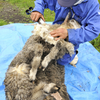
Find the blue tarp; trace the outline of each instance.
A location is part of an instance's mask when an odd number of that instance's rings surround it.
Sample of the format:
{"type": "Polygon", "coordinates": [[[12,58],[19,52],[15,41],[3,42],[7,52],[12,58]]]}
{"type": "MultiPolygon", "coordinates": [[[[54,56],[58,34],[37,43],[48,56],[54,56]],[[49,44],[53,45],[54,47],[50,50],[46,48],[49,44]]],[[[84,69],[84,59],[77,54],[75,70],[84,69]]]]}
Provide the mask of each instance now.
{"type": "MultiPolygon", "coordinates": [[[[100,76],[100,54],[90,43],[86,42],[86,43],[81,44],[78,50],[79,52],[78,54],[79,60],[76,66],[77,66],[76,68],[68,64],[65,67],[65,83],[67,87],[68,92],[70,96],[71,100],[100,100],[100,79],[97,77],[100,76]]],[[[5,73],[7,70],[8,66],[12,60],[16,55],[22,48],[27,40],[32,34],[31,31],[32,31],[34,27],[31,24],[27,25],[19,23],[15,23],[17,24],[11,24],[3,26],[0,26],[0,100],[5,100],[5,95],[3,82],[5,77],[5,73]]]]}

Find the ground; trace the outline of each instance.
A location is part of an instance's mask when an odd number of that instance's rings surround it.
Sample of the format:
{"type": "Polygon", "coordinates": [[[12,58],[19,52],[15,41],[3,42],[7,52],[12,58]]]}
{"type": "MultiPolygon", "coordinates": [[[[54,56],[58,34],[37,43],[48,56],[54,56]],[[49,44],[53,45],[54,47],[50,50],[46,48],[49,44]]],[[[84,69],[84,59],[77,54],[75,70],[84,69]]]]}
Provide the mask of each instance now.
{"type": "Polygon", "coordinates": [[[31,21],[30,16],[28,17],[23,16],[20,12],[20,9],[16,6],[12,5],[9,3],[5,1],[0,1],[0,19],[4,20],[8,23],[12,23],[10,22],[15,23],[29,23],[31,21]]]}

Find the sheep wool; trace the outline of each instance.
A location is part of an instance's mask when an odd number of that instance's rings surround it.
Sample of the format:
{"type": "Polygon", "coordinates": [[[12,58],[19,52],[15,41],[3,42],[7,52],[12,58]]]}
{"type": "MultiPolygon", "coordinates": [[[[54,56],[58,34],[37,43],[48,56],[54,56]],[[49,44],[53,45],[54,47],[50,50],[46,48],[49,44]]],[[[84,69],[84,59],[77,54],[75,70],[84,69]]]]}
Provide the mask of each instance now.
{"type": "Polygon", "coordinates": [[[64,66],[62,66],[57,64],[57,59],[61,58],[65,53],[69,53],[71,57],[74,52],[74,45],[71,43],[62,39],[61,39],[57,41],[52,37],[50,36],[49,32],[55,29],[62,27],[67,29],[74,28],[78,28],[81,26],[74,20],[69,20],[70,14],[71,13],[69,13],[64,22],[60,25],[54,24],[56,25],[49,25],[45,24],[41,25],[37,24],[34,25],[34,35],[30,36],[30,37],[25,44],[23,48],[14,58],[10,64],[6,73],[4,82],[5,88],[6,100],[55,100],[54,97],[51,96],[51,94],[57,92],[61,96],[62,100],[69,100],[69,95],[68,95],[66,87],[64,83],[64,66]]]}

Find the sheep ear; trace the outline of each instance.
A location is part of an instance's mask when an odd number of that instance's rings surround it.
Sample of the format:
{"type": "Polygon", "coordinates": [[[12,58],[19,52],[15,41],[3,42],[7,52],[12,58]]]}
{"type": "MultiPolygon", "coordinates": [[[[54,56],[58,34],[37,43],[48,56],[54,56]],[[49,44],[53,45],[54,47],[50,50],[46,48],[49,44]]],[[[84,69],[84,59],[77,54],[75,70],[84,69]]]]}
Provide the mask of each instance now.
{"type": "Polygon", "coordinates": [[[68,22],[71,15],[71,12],[69,12],[66,17],[63,23],[66,24],[68,22]]]}

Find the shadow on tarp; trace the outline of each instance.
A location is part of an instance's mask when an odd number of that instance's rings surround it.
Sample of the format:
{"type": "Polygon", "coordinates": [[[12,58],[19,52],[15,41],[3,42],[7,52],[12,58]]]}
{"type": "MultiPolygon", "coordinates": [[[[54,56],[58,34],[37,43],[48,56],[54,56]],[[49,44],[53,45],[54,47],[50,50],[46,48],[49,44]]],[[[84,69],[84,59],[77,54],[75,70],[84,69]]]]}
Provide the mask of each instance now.
{"type": "MultiPolygon", "coordinates": [[[[100,54],[90,43],[86,42],[86,43],[81,44],[78,50],[79,52],[78,54],[79,60],[76,66],[77,66],[76,68],[68,64],[65,67],[65,83],[67,87],[67,90],[70,96],[70,100],[100,100],[100,79],[98,78],[100,75],[100,54]]],[[[17,24],[11,24],[3,26],[0,26],[0,100],[5,100],[5,95],[3,82],[5,77],[5,74],[9,65],[12,60],[22,48],[27,40],[32,34],[31,32],[34,28],[31,24],[27,25],[19,23],[15,23],[17,24]]],[[[50,23],[51,25],[51,22],[47,22],[50,23]]]]}

